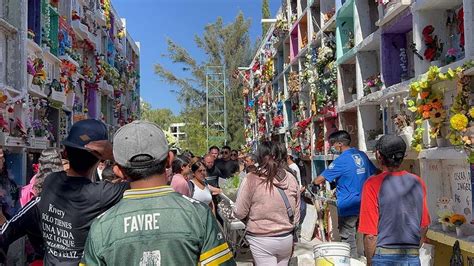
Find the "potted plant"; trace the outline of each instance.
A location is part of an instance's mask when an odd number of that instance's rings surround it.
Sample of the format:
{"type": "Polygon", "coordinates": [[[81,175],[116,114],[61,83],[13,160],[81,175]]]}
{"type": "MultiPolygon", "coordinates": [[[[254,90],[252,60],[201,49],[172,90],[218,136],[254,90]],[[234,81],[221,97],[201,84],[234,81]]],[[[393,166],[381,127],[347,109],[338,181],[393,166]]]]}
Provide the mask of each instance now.
{"type": "Polygon", "coordinates": [[[439,40],[437,35],[433,35],[433,33],[435,29],[432,25],[429,25],[424,28],[422,33],[424,42],[426,47],[426,49],[424,53],[424,56],[427,61],[431,62],[431,66],[432,65],[440,67],[442,65],[442,61],[440,59],[441,56],[443,51],[444,44],[439,40]]]}

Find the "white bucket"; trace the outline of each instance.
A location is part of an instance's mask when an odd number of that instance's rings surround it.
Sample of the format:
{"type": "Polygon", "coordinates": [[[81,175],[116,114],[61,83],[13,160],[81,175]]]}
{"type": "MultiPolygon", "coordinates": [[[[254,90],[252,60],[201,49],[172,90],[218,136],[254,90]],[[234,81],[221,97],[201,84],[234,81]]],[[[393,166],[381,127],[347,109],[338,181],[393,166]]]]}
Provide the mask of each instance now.
{"type": "Polygon", "coordinates": [[[333,242],[329,243],[325,243],[316,245],[313,249],[314,253],[315,263],[316,266],[350,266],[350,248],[349,244],[345,243],[337,242],[333,242]]]}

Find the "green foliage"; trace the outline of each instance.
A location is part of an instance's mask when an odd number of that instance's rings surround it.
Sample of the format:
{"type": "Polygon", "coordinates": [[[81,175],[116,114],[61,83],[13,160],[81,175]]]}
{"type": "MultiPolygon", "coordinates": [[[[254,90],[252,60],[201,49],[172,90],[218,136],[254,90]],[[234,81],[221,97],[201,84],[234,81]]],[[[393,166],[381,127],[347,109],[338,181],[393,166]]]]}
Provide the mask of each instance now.
{"type": "Polygon", "coordinates": [[[163,130],[168,130],[170,124],[174,122],[177,122],[177,118],[174,115],[170,109],[152,109],[149,103],[145,102],[141,102],[141,119],[149,121],[155,123],[160,126],[163,130]]]}
{"type": "MultiPolygon", "coordinates": [[[[262,0],[262,19],[266,19],[270,18],[271,14],[270,15],[269,0],[262,0]]],[[[262,23],[262,38],[265,38],[265,34],[266,35],[269,28],[270,27],[268,23],[262,23]]]]}
{"type": "MultiPolygon", "coordinates": [[[[187,50],[169,38],[167,41],[169,54],[163,55],[174,63],[182,65],[182,69],[188,72],[185,77],[181,77],[176,73],[167,69],[159,63],[155,65],[155,72],[161,79],[178,88],[175,92],[178,100],[184,108],[180,116],[182,120],[186,125],[184,130],[187,134],[187,141],[181,146],[198,154],[205,152],[207,148],[206,142],[207,136],[205,124],[206,120],[206,66],[224,66],[227,78],[226,83],[227,89],[226,94],[227,100],[228,144],[236,148],[244,143],[243,115],[244,107],[240,80],[232,78],[232,74],[241,66],[248,66],[254,51],[252,47],[249,35],[250,21],[240,12],[232,23],[225,25],[221,16],[215,22],[205,26],[204,33],[200,36],[195,36],[195,44],[208,56],[203,62],[199,62],[190,55],[187,50]]],[[[210,132],[211,136],[216,132],[210,132]]],[[[224,143],[213,143],[219,145],[224,143]]]]}

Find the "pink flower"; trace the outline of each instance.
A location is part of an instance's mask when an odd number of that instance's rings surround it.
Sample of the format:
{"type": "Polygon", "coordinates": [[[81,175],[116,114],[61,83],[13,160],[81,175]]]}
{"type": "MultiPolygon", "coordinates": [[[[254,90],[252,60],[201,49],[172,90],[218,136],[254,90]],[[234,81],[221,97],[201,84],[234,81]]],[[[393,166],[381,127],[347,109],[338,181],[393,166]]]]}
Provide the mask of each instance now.
{"type": "Polygon", "coordinates": [[[457,56],[458,50],[455,48],[450,48],[449,50],[448,48],[447,55],[449,56],[453,56],[453,57],[457,56]]]}

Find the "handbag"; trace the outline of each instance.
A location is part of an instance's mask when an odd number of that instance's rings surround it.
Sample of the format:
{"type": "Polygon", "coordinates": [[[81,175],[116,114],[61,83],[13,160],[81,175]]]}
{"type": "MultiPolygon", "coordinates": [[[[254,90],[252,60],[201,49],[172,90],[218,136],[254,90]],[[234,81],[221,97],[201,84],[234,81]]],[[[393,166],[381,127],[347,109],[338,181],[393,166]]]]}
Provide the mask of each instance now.
{"type": "MultiPolygon", "coordinates": [[[[288,198],[284,192],[283,189],[280,188],[275,186],[280,194],[284,202],[289,219],[291,224],[295,223],[294,222],[294,213],[289,202],[288,198]]],[[[297,227],[295,224],[292,232],[293,236],[293,242],[298,242],[298,238],[297,227]]]]}

